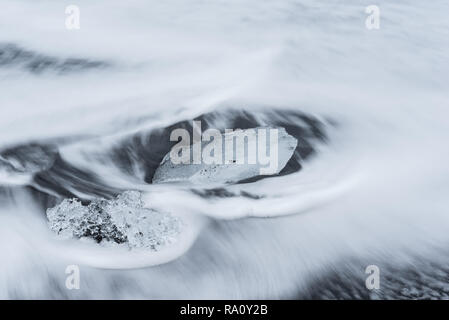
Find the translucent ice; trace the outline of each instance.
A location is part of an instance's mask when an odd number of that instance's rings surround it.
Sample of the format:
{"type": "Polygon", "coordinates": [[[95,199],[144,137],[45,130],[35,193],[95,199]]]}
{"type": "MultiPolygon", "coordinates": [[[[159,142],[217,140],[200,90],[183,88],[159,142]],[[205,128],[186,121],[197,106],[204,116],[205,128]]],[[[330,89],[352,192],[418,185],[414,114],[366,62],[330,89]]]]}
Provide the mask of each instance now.
{"type": "MultiPolygon", "coordinates": [[[[210,143],[200,142],[196,142],[201,145],[202,150],[206,145],[215,150],[221,150],[221,154],[218,158],[218,163],[207,163],[203,161],[197,165],[191,162],[185,163],[173,163],[171,156],[171,152],[166,155],[161,162],[155,173],[152,181],[153,183],[176,182],[207,183],[233,183],[247,179],[263,175],[272,175],[277,174],[283,169],[294,153],[298,143],[297,139],[287,133],[285,129],[281,127],[274,128],[264,127],[250,129],[238,130],[228,133],[220,134],[219,139],[213,139],[210,143]],[[263,169],[268,164],[262,164],[258,150],[261,146],[265,146],[265,152],[260,153],[273,155],[274,163],[274,171],[264,173],[263,169]],[[269,143],[266,138],[272,130],[276,131],[276,140],[269,143]],[[254,160],[249,162],[250,153],[254,160]],[[255,146],[250,151],[249,145],[255,146]],[[240,139],[244,143],[237,143],[240,139]],[[261,132],[266,133],[261,136],[261,132]]],[[[191,160],[195,144],[188,147],[186,152],[190,154],[191,160]]],[[[204,154],[199,156],[204,158],[204,154]]]]}
{"type": "Polygon", "coordinates": [[[180,220],[167,213],[162,213],[145,207],[139,191],[126,191],[113,200],[97,199],[86,206],[76,199],[66,199],[56,207],[46,210],[50,229],[64,238],[90,238],[99,243],[105,244],[110,243],[125,244],[132,248],[143,248],[157,250],[165,245],[175,242],[180,230],[180,220]]]}

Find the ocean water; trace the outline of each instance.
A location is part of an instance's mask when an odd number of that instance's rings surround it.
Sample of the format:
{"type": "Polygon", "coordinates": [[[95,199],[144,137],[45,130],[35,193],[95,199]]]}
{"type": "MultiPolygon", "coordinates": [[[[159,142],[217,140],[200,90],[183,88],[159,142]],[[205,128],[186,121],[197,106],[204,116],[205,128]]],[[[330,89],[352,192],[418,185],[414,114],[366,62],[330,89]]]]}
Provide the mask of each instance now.
{"type": "Polygon", "coordinates": [[[336,1],[290,0],[274,1],[236,0],[226,1],[174,0],[162,1],[96,1],[78,0],[74,3],[50,1],[2,0],[0,14],[0,277],[0,298],[110,298],[117,299],[140,298],[447,298],[449,274],[445,264],[449,256],[449,205],[448,91],[449,26],[447,1],[336,1]],[[156,167],[170,148],[169,131],[179,126],[189,128],[192,119],[200,119],[210,128],[248,128],[264,125],[280,125],[300,141],[294,156],[280,176],[224,186],[157,185],[151,183],[156,167]],[[175,246],[156,252],[130,252],[76,241],[60,241],[48,228],[45,211],[69,197],[88,202],[99,197],[111,198],[128,189],[141,191],[147,207],[167,212],[184,220],[184,232],[175,246]],[[377,265],[381,271],[380,290],[370,291],[365,287],[366,266],[377,265]],[[80,8],[80,30],[65,29],[65,8],[72,3],[80,8]],[[367,30],[365,7],[375,4],[380,7],[380,30],[367,30]],[[80,290],[66,289],[66,266],[77,265],[80,269],[80,290]]]}

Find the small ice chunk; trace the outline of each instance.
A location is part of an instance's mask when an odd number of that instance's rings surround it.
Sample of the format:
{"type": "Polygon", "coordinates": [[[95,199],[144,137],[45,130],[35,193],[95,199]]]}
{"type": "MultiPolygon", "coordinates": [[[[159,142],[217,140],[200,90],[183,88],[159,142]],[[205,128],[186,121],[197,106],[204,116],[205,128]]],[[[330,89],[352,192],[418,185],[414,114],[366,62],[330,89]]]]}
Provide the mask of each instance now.
{"type": "Polygon", "coordinates": [[[143,248],[157,250],[166,245],[175,242],[180,231],[181,223],[179,219],[169,214],[156,211],[152,209],[144,208],[144,203],[141,197],[141,193],[137,191],[126,191],[112,200],[96,199],[86,206],[76,199],[66,199],[56,207],[46,210],[50,229],[63,238],[90,238],[99,243],[105,244],[110,243],[125,244],[130,248],[143,248]]]}
{"type": "Polygon", "coordinates": [[[201,144],[201,148],[195,148],[204,151],[207,144],[207,150],[221,150],[221,157],[220,161],[209,164],[204,161],[204,154],[201,154],[201,163],[193,163],[193,150],[195,149],[193,145],[188,146],[186,152],[190,153],[190,161],[187,163],[177,163],[171,159],[171,154],[169,153],[165,156],[156,170],[152,181],[153,183],[176,182],[207,183],[233,183],[258,176],[265,175],[274,175],[279,173],[283,169],[294,153],[298,142],[296,138],[288,134],[284,128],[280,127],[259,127],[254,129],[237,130],[219,135],[221,139],[214,139],[210,142],[198,142],[194,145],[201,144]],[[277,140],[272,143],[270,130],[276,130],[276,134],[277,140]],[[260,155],[264,153],[259,151],[260,147],[264,147],[265,153],[263,162],[260,155]],[[272,165],[275,170],[268,172],[263,170],[272,165]],[[267,160],[275,162],[266,164],[267,160]]]}

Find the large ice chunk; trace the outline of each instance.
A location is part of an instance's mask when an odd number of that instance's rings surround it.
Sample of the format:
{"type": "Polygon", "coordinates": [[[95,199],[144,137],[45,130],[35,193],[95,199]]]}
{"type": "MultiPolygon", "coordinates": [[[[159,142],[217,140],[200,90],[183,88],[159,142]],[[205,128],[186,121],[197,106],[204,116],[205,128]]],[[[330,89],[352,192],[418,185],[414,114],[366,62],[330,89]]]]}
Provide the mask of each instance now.
{"type": "Polygon", "coordinates": [[[181,226],[180,220],[172,215],[145,208],[139,191],[126,191],[113,200],[97,199],[86,206],[76,199],[65,199],[61,204],[47,210],[47,214],[50,229],[62,237],[67,238],[90,238],[101,244],[114,243],[127,245],[131,248],[143,248],[157,250],[165,245],[175,242],[181,226]]]}
{"type": "Polygon", "coordinates": [[[186,147],[186,154],[190,153],[190,158],[188,162],[173,161],[171,152],[165,156],[156,170],[152,181],[153,183],[176,182],[207,183],[233,183],[258,176],[265,175],[276,175],[283,169],[294,153],[297,145],[297,139],[287,133],[283,127],[260,127],[251,129],[237,130],[223,134],[209,142],[200,141],[186,147]],[[221,149],[219,161],[213,163],[204,161],[208,155],[204,151],[214,153],[221,149]],[[199,149],[201,153],[199,163],[194,161],[195,154],[199,149]],[[265,164],[260,154],[264,155],[265,164]],[[200,143],[202,148],[197,148],[200,143]],[[270,134],[274,130],[275,135],[270,134]],[[268,167],[272,168],[271,172],[268,167]]]}

